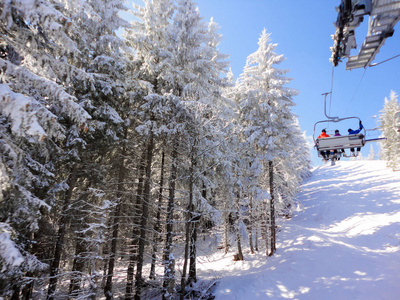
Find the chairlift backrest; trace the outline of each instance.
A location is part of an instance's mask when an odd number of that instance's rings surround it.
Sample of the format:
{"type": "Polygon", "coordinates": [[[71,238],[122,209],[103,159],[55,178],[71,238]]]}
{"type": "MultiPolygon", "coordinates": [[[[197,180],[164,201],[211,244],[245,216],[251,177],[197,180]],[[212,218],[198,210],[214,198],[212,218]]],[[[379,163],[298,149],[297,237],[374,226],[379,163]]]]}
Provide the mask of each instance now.
{"type": "Polygon", "coordinates": [[[320,138],[316,140],[316,147],[318,151],[333,150],[339,149],[360,148],[364,146],[365,144],[365,139],[363,134],[359,133],[360,134],[355,134],[344,136],[335,136],[324,138],[320,138]]]}
{"type": "Polygon", "coordinates": [[[364,127],[361,132],[357,134],[346,135],[336,136],[332,136],[324,138],[315,138],[315,131],[317,124],[328,122],[326,123],[335,123],[346,120],[351,119],[357,119],[359,124],[360,119],[356,117],[347,117],[345,118],[338,118],[316,122],[314,126],[314,130],[313,137],[315,146],[318,151],[333,150],[339,149],[360,148],[364,146],[366,141],[365,139],[366,131],[364,127]]]}

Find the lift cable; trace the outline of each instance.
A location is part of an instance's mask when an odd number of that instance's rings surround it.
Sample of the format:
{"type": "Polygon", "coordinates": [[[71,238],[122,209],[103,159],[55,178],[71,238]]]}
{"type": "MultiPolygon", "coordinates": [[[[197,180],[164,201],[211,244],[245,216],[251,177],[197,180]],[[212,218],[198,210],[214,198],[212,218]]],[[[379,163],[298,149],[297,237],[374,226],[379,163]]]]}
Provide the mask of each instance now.
{"type": "MultiPolygon", "coordinates": [[[[333,65],[332,69],[331,78],[331,88],[329,94],[330,94],[329,105],[329,116],[331,112],[332,97],[333,89],[334,71],[335,67],[333,65]]],[[[329,123],[328,126],[329,128],[329,123]]]]}
{"type": "Polygon", "coordinates": [[[395,56],[385,60],[378,63],[370,64],[369,67],[374,67],[376,66],[384,63],[400,56],[400,54],[399,54],[395,56]]]}
{"type": "Polygon", "coordinates": [[[364,68],[364,71],[356,88],[351,99],[350,100],[350,101],[345,111],[345,113],[347,112],[351,105],[358,91],[362,81],[364,77],[367,70],[367,68],[364,68]]]}

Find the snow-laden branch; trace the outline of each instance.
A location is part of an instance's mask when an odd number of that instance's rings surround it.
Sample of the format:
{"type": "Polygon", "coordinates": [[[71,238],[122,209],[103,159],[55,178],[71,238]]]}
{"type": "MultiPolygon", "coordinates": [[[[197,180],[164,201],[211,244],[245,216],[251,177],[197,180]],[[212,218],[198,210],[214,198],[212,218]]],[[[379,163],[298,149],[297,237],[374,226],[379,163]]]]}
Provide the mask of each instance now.
{"type": "Polygon", "coordinates": [[[12,229],[8,224],[4,223],[0,223],[0,260],[2,267],[1,272],[5,272],[8,268],[19,267],[23,263],[24,259],[22,255],[15,245],[11,238],[12,234],[12,229]]]}

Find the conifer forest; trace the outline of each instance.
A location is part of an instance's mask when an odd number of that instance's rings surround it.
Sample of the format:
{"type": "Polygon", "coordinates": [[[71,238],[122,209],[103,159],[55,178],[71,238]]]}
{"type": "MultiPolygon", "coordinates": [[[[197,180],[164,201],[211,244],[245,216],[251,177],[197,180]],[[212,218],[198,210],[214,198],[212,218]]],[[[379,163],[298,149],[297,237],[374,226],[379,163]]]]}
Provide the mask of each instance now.
{"type": "Polygon", "coordinates": [[[244,260],[243,247],[249,247],[249,252],[262,251],[267,258],[276,252],[276,218],[290,217],[293,201],[301,182],[310,175],[311,160],[306,139],[292,110],[297,91],[287,86],[291,80],[279,66],[285,57],[275,52],[276,47],[266,30],[260,32],[257,51],[248,55],[242,74],[235,79],[230,69],[228,56],[218,51],[221,37],[218,24],[212,20],[204,20],[193,0],[145,0],[143,6],[135,5],[131,11],[133,21],[125,21],[119,13],[129,11],[124,0],[12,0],[0,2],[0,299],[196,299],[199,294],[196,271],[197,245],[206,237],[215,237],[214,251],[227,252],[235,248],[235,259],[244,260]]]}

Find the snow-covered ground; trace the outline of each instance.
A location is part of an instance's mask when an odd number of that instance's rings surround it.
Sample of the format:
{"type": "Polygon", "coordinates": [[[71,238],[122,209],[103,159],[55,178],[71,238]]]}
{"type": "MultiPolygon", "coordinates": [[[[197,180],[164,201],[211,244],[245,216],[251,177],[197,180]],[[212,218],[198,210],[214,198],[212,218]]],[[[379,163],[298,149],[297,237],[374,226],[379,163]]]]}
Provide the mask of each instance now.
{"type": "Polygon", "coordinates": [[[231,252],[227,255],[218,254],[200,257],[198,274],[201,279],[219,278],[219,283],[213,288],[217,299],[336,299],[363,299],[400,299],[400,172],[394,172],[386,168],[384,161],[339,161],[336,166],[324,165],[314,169],[312,177],[303,184],[301,193],[296,197],[301,204],[301,209],[289,220],[280,220],[276,255],[268,258],[262,253],[251,255],[245,252],[245,261],[233,263],[231,252]]]}

